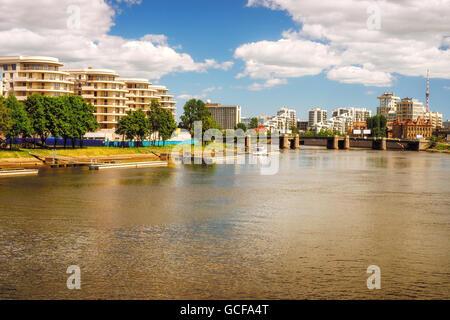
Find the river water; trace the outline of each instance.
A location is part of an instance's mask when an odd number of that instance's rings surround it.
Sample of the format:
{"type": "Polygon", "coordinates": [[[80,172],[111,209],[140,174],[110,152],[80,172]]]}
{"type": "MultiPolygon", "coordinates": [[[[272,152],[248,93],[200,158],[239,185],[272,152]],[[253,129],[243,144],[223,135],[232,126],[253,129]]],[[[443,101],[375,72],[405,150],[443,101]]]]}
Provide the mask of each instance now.
{"type": "Polygon", "coordinates": [[[81,299],[347,299],[450,298],[450,156],[446,154],[362,150],[344,151],[305,148],[300,151],[288,151],[280,154],[280,167],[277,175],[261,175],[258,165],[216,165],[207,167],[187,165],[176,167],[91,171],[84,169],[48,169],[35,176],[0,179],[0,299],[74,298],[81,299]],[[81,290],[68,290],[66,270],[72,264],[81,268],[81,290]],[[381,290],[368,290],[366,270],[372,264],[381,268],[381,290]]]}

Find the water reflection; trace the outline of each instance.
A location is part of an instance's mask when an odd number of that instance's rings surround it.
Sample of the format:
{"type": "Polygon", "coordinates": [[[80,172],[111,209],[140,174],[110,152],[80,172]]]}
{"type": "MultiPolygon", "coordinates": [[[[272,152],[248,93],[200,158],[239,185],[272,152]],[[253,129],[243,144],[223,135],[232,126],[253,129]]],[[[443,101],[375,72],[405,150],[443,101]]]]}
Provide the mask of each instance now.
{"type": "Polygon", "coordinates": [[[450,281],[448,244],[450,235],[449,196],[450,158],[446,154],[364,151],[329,151],[321,149],[305,148],[299,152],[281,153],[280,170],[275,176],[260,176],[258,165],[219,165],[208,167],[185,165],[179,167],[111,170],[96,172],[81,169],[44,171],[37,177],[6,178],[0,180],[0,298],[142,298],[146,299],[237,298],[269,299],[342,298],[448,298],[450,281]],[[82,268],[82,290],[75,292],[66,289],[66,267],[76,263],[82,268]],[[382,291],[367,291],[365,269],[372,264],[380,265],[382,272],[382,291]]]}

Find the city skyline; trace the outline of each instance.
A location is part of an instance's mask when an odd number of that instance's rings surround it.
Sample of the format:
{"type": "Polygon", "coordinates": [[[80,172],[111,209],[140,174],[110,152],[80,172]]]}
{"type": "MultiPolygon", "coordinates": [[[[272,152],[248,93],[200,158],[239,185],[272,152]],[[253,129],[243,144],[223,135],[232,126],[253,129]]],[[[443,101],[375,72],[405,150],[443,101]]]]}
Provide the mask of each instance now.
{"type": "MultiPolygon", "coordinates": [[[[444,120],[449,119],[450,75],[450,39],[445,31],[450,29],[449,22],[443,18],[450,9],[446,0],[424,5],[413,1],[400,11],[393,2],[384,2],[374,8],[369,1],[343,1],[338,8],[342,16],[327,23],[324,14],[318,13],[316,3],[309,1],[300,2],[276,0],[198,1],[192,2],[172,0],[162,2],[148,1],[59,1],[54,4],[54,10],[45,10],[52,2],[6,1],[2,4],[19,7],[13,14],[3,9],[1,15],[0,33],[9,46],[0,47],[0,55],[37,55],[58,57],[68,68],[91,67],[121,70],[121,76],[144,78],[155,84],[162,83],[171,89],[177,101],[177,119],[181,114],[184,103],[191,98],[207,99],[227,105],[242,105],[242,116],[272,115],[281,107],[295,109],[300,119],[306,119],[308,110],[314,106],[330,110],[341,107],[365,107],[375,113],[378,105],[377,97],[386,91],[393,92],[400,97],[413,97],[426,104],[426,73],[430,68],[431,84],[430,106],[433,111],[442,112],[444,120]],[[414,10],[420,10],[427,6],[427,16],[418,16],[414,22],[420,30],[408,24],[406,17],[414,10]],[[41,19],[25,19],[29,11],[35,12],[41,19]],[[379,13],[380,26],[369,19],[379,13]],[[355,39],[350,40],[348,34],[351,28],[355,39]],[[346,23],[345,18],[352,21],[352,28],[346,23]],[[379,43],[384,39],[390,39],[389,43],[379,43]],[[382,47],[374,51],[375,43],[382,47]]],[[[338,9],[330,2],[324,1],[320,12],[331,12],[338,9]]]]}

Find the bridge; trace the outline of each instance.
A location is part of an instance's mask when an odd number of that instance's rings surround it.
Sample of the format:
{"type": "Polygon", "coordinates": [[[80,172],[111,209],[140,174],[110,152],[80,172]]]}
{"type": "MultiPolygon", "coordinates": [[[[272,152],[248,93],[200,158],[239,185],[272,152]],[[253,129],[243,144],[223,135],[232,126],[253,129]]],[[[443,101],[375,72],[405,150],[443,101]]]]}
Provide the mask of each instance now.
{"type": "Polygon", "coordinates": [[[384,138],[370,138],[366,139],[360,138],[352,138],[348,136],[318,137],[301,137],[298,135],[282,135],[279,137],[280,141],[280,149],[300,149],[301,145],[308,146],[322,146],[334,150],[344,150],[360,148],[379,150],[401,150],[418,151],[425,150],[427,146],[427,141],[419,140],[404,140],[384,138]]]}

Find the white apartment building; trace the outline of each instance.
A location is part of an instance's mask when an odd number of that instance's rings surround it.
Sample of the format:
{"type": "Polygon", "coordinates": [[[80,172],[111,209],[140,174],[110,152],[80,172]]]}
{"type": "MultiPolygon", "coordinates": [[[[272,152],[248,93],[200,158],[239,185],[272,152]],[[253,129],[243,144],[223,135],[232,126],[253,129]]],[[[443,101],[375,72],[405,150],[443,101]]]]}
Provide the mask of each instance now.
{"type": "Polygon", "coordinates": [[[311,127],[311,130],[317,133],[321,131],[322,130],[327,130],[336,131],[340,133],[346,133],[348,129],[352,126],[353,122],[353,118],[350,114],[346,113],[337,116],[335,116],[323,122],[319,122],[315,124],[311,127]]]}
{"type": "Polygon", "coordinates": [[[101,136],[110,139],[117,138],[114,133],[119,119],[125,115],[127,110],[148,109],[152,98],[157,98],[162,107],[170,110],[175,116],[176,102],[165,86],[153,85],[146,79],[121,79],[115,70],[87,68],[62,70],[63,64],[57,58],[36,56],[11,56],[9,57],[0,57],[0,93],[6,97],[11,94],[15,95],[19,101],[24,101],[29,95],[36,93],[47,96],[56,96],[70,94],[80,95],[95,108],[95,114],[100,125],[101,136]]]}
{"type": "Polygon", "coordinates": [[[353,122],[357,122],[366,121],[368,117],[370,117],[372,113],[371,110],[365,109],[367,108],[357,107],[349,107],[347,108],[340,108],[334,109],[332,113],[332,117],[337,117],[345,114],[349,115],[352,119],[353,122]]]}
{"type": "Polygon", "coordinates": [[[397,110],[397,105],[400,100],[400,97],[396,97],[393,92],[385,92],[380,96],[376,98],[380,100],[379,101],[380,104],[377,108],[377,115],[383,115],[388,119],[386,120],[390,122],[396,120],[397,110]]]}
{"type": "Polygon", "coordinates": [[[24,101],[30,95],[34,93],[49,96],[56,96],[68,94],[73,94],[73,89],[74,83],[69,78],[69,73],[59,70],[63,65],[57,58],[34,56],[11,56],[7,57],[0,57],[0,71],[2,75],[3,83],[2,93],[6,97],[13,93],[19,101],[24,101]]]}
{"type": "Polygon", "coordinates": [[[296,110],[290,109],[283,107],[278,110],[276,116],[271,117],[264,122],[266,128],[271,131],[276,131],[282,134],[288,134],[292,132],[291,129],[292,126],[297,126],[297,122],[298,120],[296,116],[296,110]]]}
{"type": "Polygon", "coordinates": [[[432,125],[432,128],[435,129],[438,127],[443,127],[443,115],[437,112],[433,112],[429,111],[431,112],[425,112],[424,116],[424,120],[429,120],[432,125]]]}
{"type": "Polygon", "coordinates": [[[320,108],[314,108],[309,110],[308,126],[311,128],[314,124],[320,123],[324,123],[326,121],[327,117],[327,111],[320,108]]]}

